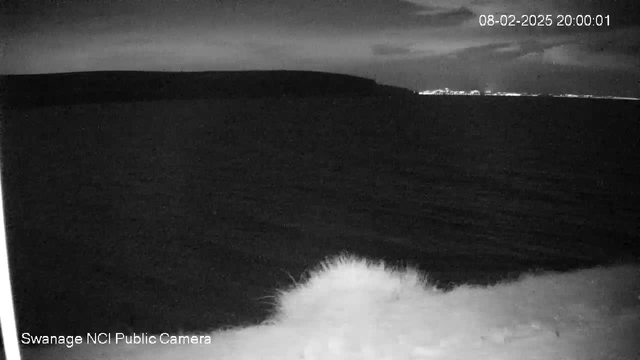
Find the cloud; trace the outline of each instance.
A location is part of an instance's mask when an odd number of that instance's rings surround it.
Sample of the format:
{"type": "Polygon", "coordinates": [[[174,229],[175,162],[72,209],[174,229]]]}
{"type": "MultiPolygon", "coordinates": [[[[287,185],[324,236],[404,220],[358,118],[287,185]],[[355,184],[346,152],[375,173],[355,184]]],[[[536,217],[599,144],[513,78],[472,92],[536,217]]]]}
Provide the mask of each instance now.
{"type": "Polygon", "coordinates": [[[403,0],[426,8],[420,13],[427,14],[438,14],[463,8],[467,9],[477,15],[486,14],[510,14],[519,15],[536,14],[540,13],[545,14],[554,14],[560,11],[579,10],[585,10],[585,6],[584,1],[572,0],[567,1],[545,0],[486,0],[482,1],[474,0],[403,0]]]}
{"type": "Polygon", "coordinates": [[[584,44],[586,48],[590,51],[601,53],[604,52],[611,52],[634,56],[640,59],[640,26],[601,32],[594,34],[587,33],[579,34],[575,37],[580,44],[584,44]]]}
{"type": "MultiPolygon", "coordinates": [[[[467,21],[460,23],[456,29],[450,30],[454,36],[447,37],[449,53],[480,61],[496,60],[512,62],[534,63],[563,67],[575,67],[584,69],[636,71],[640,70],[640,27],[629,18],[629,14],[638,13],[640,1],[622,0],[612,2],[569,0],[402,0],[420,7],[415,14],[429,18],[444,18],[454,13],[459,13],[463,10],[473,14],[467,21]],[[562,14],[593,14],[610,15],[611,21],[610,26],[599,28],[563,28],[559,27],[499,28],[481,28],[478,23],[478,16],[483,14],[512,14],[516,16],[531,14],[562,14]],[[478,41],[478,44],[470,44],[466,41],[478,41]]],[[[431,47],[439,48],[438,42],[431,38],[414,46],[425,49],[431,47]]]]}
{"type": "Polygon", "coordinates": [[[457,11],[447,8],[433,8],[431,9],[418,11],[417,14],[422,15],[426,15],[435,16],[440,15],[449,14],[455,11],[457,11]]]}
{"type": "Polygon", "coordinates": [[[613,52],[598,52],[590,51],[587,47],[577,44],[562,44],[564,45],[553,46],[546,49],[541,52],[534,52],[523,55],[519,59],[525,62],[534,62],[559,66],[578,67],[594,69],[611,70],[629,70],[640,69],[640,65],[636,56],[613,52]]]}
{"type": "Polygon", "coordinates": [[[452,9],[450,8],[438,8],[423,10],[418,11],[417,14],[421,15],[430,16],[436,16],[441,18],[464,17],[469,17],[475,14],[464,7],[459,8],[452,9]]]}
{"type": "Polygon", "coordinates": [[[495,51],[501,53],[518,52],[522,50],[522,46],[518,43],[514,42],[506,45],[502,47],[497,48],[495,51]]]}
{"type": "MultiPolygon", "coordinates": [[[[477,30],[479,29],[479,16],[484,15],[513,15],[517,18],[523,15],[552,14],[572,14],[583,13],[585,6],[581,4],[571,4],[578,0],[571,0],[560,2],[553,0],[403,0],[424,8],[416,12],[417,15],[428,16],[438,18],[450,17],[454,13],[467,13],[467,19],[460,23],[460,27],[477,30]]],[[[532,32],[540,29],[533,27],[520,29],[516,29],[509,27],[491,27],[489,28],[483,28],[481,31],[495,33],[511,33],[517,30],[522,31],[532,32]]]]}
{"type": "Polygon", "coordinates": [[[452,11],[457,11],[461,9],[465,9],[476,15],[503,14],[509,14],[520,15],[541,12],[546,13],[557,8],[551,0],[538,0],[534,1],[520,0],[501,0],[485,1],[463,0],[403,0],[420,6],[425,8],[418,14],[429,15],[436,15],[445,14],[452,11]]]}
{"type": "Polygon", "coordinates": [[[400,54],[400,55],[412,53],[412,49],[406,47],[387,44],[376,44],[371,47],[374,55],[396,55],[400,54]]]}
{"type": "Polygon", "coordinates": [[[401,0],[422,7],[416,13],[421,15],[442,16],[461,9],[465,9],[476,15],[502,14],[519,16],[528,15],[549,14],[553,16],[560,15],[574,15],[583,14],[610,16],[611,22],[608,27],[620,27],[637,25],[637,21],[635,17],[640,10],[640,3],[636,0],[601,1],[566,0],[440,0],[401,0]]]}

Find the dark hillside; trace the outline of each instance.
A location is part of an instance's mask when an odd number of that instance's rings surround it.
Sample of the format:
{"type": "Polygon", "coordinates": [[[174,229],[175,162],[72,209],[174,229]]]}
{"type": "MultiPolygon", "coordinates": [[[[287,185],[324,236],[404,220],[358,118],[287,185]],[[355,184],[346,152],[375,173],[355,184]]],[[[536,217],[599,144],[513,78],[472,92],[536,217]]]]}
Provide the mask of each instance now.
{"type": "Polygon", "coordinates": [[[350,96],[371,96],[403,93],[412,94],[409,90],[379,85],[373,80],[346,75],[304,71],[234,71],[212,72],[152,72],[130,71],[101,71],[99,72],[86,72],[30,75],[11,75],[1,78],[5,84],[6,98],[10,107],[30,107],[79,104],[163,100],[183,100],[225,98],[248,98],[350,96]]]}

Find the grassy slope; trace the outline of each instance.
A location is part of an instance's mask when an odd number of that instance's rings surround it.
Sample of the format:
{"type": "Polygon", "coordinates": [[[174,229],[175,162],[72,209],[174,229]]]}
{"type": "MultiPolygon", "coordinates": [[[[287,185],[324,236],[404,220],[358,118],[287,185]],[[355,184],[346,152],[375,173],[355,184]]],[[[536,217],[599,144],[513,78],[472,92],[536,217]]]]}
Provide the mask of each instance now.
{"type": "Polygon", "coordinates": [[[634,335],[640,330],[640,266],[622,266],[592,269],[562,274],[553,273],[524,276],[516,282],[498,284],[490,287],[462,286],[447,292],[439,291],[424,281],[424,275],[412,268],[396,270],[381,263],[345,255],[331,259],[310,273],[307,279],[294,287],[281,291],[276,299],[276,312],[268,324],[211,333],[212,344],[197,343],[188,345],[148,344],[77,345],[70,349],[63,348],[26,352],[26,359],[106,359],[115,358],[138,359],[148,358],[163,359],[313,359],[323,360],[392,359],[524,359],[634,359],[640,351],[634,335]]]}

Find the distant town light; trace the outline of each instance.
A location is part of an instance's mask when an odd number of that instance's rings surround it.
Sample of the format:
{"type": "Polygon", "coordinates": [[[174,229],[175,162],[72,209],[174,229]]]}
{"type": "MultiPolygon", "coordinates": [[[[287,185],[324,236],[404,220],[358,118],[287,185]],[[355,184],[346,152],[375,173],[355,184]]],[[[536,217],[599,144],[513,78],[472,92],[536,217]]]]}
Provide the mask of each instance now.
{"type": "Polygon", "coordinates": [[[482,93],[478,90],[473,90],[469,91],[463,90],[452,90],[446,87],[444,89],[428,90],[420,91],[418,95],[455,95],[476,96],[480,95],[487,96],[522,96],[537,97],[541,96],[546,97],[575,98],[611,99],[620,100],[640,100],[640,98],[629,97],[607,96],[584,95],[574,94],[549,94],[527,93],[505,92],[491,92],[490,90],[486,90],[482,93]]]}

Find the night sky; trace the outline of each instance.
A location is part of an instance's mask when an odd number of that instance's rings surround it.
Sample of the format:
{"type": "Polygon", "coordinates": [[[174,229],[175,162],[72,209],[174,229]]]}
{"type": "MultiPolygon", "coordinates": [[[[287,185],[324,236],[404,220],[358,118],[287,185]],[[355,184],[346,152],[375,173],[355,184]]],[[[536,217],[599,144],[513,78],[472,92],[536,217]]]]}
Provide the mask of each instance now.
{"type": "Polygon", "coordinates": [[[640,2],[635,0],[132,0],[4,0],[0,5],[0,74],[42,73],[102,70],[144,70],[189,71],[271,69],[314,70],[352,74],[372,78],[381,83],[421,90],[441,88],[609,95],[640,97],[640,2]],[[522,15],[551,15],[552,26],[480,27],[481,15],[493,15],[497,18],[502,14],[520,20],[522,15]],[[602,26],[559,27],[557,15],[591,15],[591,23],[598,14],[604,17],[602,26]]]}

